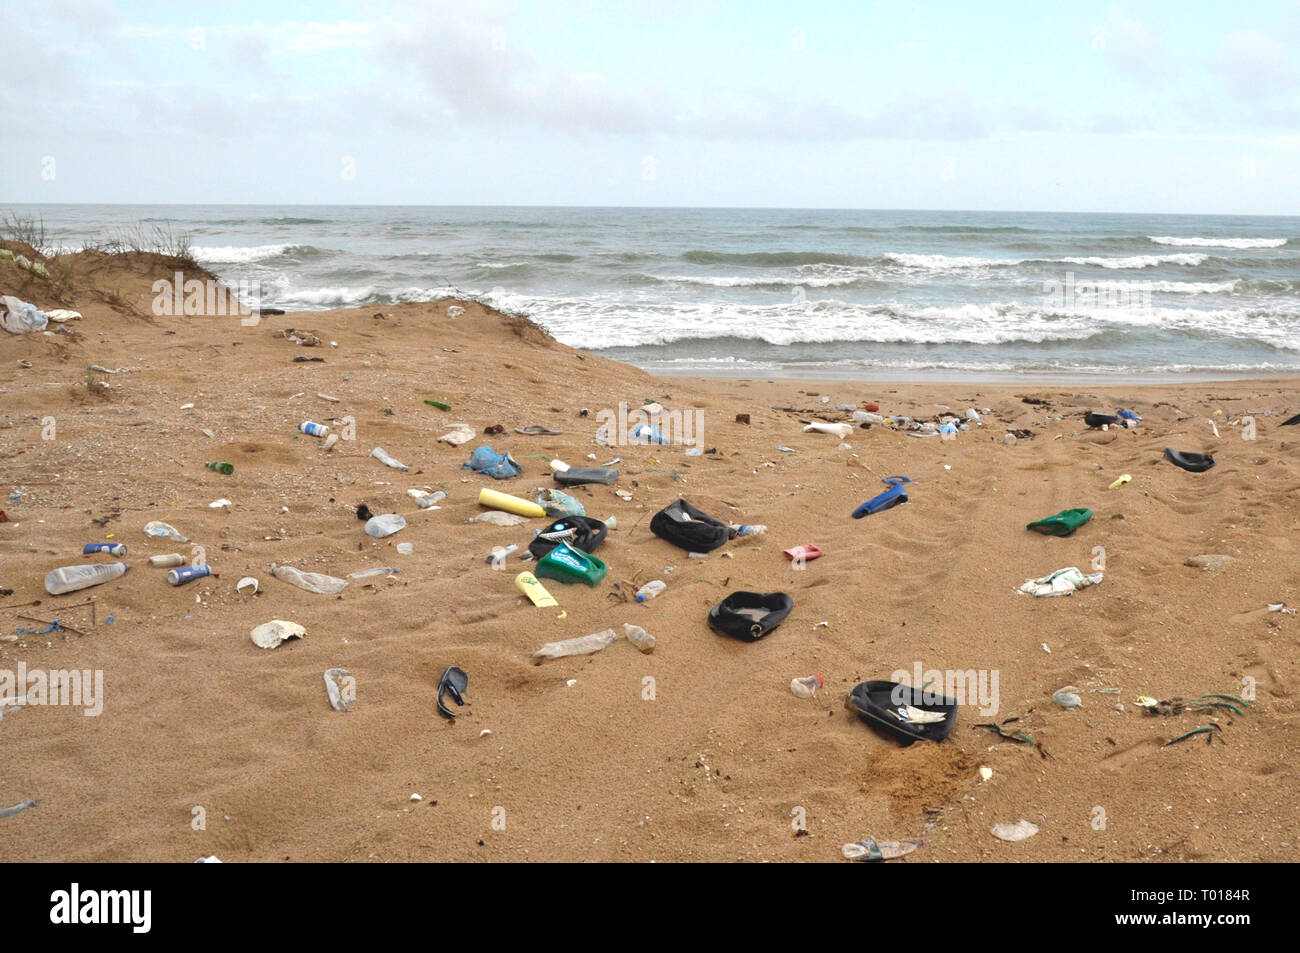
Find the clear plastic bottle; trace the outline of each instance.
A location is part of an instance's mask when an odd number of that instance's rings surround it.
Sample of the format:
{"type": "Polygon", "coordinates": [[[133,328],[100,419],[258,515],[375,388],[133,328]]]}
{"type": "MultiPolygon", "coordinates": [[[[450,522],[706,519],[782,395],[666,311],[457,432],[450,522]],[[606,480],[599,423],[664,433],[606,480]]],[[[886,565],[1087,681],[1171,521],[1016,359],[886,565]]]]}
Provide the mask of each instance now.
{"type": "Polygon", "coordinates": [[[801,698],[811,698],[815,693],[816,689],[824,686],[824,679],[819,673],[805,677],[792,679],[790,689],[795,696],[801,698]]]}
{"type": "Polygon", "coordinates": [[[533,658],[550,659],[574,655],[590,654],[602,650],[618,639],[618,635],[613,628],[597,633],[543,645],[540,649],[533,653],[533,658]]]}
{"type": "Polygon", "coordinates": [[[365,523],[364,530],[368,536],[379,538],[383,538],[391,535],[405,528],[407,524],[406,519],[399,514],[384,514],[372,517],[365,523]]]}
{"type": "Polygon", "coordinates": [[[382,448],[377,447],[372,450],[371,456],[379,460],[389,467],[400,470],[404,472],[408,471],[408,466],[398,461],[392,457],[382,448]]]}
{"type": "Polygon", "coordinates": [[[419,490],[412,489],[407,491],[422,509],[430,507],[435,505],[447,497],[447,493],[441,490],[429,493],[419,490]]]}
{"type": "Polygon", "coordinates": [[[652,653],[656,645],[655,637],[647,632],[644,628],[630,623],[625,623],[624,627],[626,636],[642,653],[647,654],[652,653]]]}
{"type": "Polygon", "coordinates": [[[127,562],[114,562],[112,563],[77,565],[57,568],[48,573],[45,578],[45,585],[47,592],[53,595],[59,595],[98,585],[120,577],[131,567],[127,562]]]}
{"type": "Polygon", "coordinates": [[[507,557],[518,549],[517,544],[512,543],[504,547],[499,546],[495,547],[487,557],[485,561],[495,570],[504,570],[507,557]]]}
{"type": "Polygon", "coordinates": [[[736,527],[736,535],[739,537],[762,535],[766,532],[767,528],[765,524],[743,524],[736,527]]]}
{"type": "Polygon", "coordinates": [[[144,526],[144,531],[147,536],[158,538],[164,538],[172,540],[176,542],[188,542],[188,538],[184,536],[177,530],[169,524],[161,521],[151,521],[144,526]]]}
{"type": "Polygon", "coordinates": [[[643,603],[654,598],[666,589],[666,583],[661,580],[654,580],[642,586],[636,593],[635,598],[638,603],[643,603]]]}
{"type": "Polygon", "coordinates": [[[318,573],[304,572],[290,566],[273,566],[271,572],[274,577],[308,591],[323,594],[338,594],[349,585],[347,580],[318,573]]]}
{"type": "Polygon", "coordinates": [[[151,567],[175,567],[185,565],[185,557],[180,554],[167,554],[165,555],[157,555],[149,557],[149,563],[151,567]]]}

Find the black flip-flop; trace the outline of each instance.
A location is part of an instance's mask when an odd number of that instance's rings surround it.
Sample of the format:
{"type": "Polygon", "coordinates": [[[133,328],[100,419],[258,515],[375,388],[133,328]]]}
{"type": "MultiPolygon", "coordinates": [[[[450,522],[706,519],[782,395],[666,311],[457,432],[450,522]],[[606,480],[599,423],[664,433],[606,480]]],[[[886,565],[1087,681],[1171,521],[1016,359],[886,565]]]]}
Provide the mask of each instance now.
{"type": "Polygon", "coordinates": [[[1290,426],[1300,424],[1300,413],[1283,422],[1280,426],[1290,426]]]}
{"type": "Polygon", "coordinates": [[[536,559],[540,560],[563,542],[583,552],[593,553],[607,537],[607,525],[601,521],[587,516],[569,516],[556,520],[539,532],[529,545],[529,550],[536,559]]]}
{"type": "Polygon", "coordinates": [[[1177,466],[1189,472],[1197,473],[1206,471],[1216,465],[1212,455],[1177,451],[1167,447],[1164,452],[1165,458],[1177,466]]]}
{"type": "Polygon", "coordinates": [[[649,528],[656,535],[670,543],[691,552],[709,552],[725,544],[730,537],[730,529],[728,525],[702,512],[682,498],[657,512],[650,522],[649,528]]]}
{"type": "Polygon", "coordinates": [[[919,740],[941,741],[947,737],[954,726],[958,707],[957,701],[925,689],[884,680],[860,682],[846,698],[844,707],[857,713],[861,720],[905,747],[919,740]],[[928,713],[943,713],[943,721],[927,723],[909,723],[901,714],[905,715],[907,706],[928,713]]]}
{"type": "Polygon", "coordinates": [[[1087,426],[1099,428],[1104,425],[1117,425],[1122,422],[1120,417],[1116,415],[1093,413],[1095,412],[1087,412],[1084,417],[1084,421],[1087,426]]]}
{"type": "Polygon", "coordinates": [[[454,666],[446,669],[443,673],[438,683],[437,706],[439,714],[453,721],[458,714],[450,709],[444,704],[443,698],[445,694],[449,694],[454,702],[459,706],[470,704],[463,697],[462,693],[468,690],[468,675],[460,668],[454,666]]]}
{"type": "Polygon", "coordinates": [[[786,593],[758,593],[738,590],[730,595],[710,611],[708,621],[712,628],[743,641],[757,641],[775,629],[793,610],[793,599],[786,593]]]}

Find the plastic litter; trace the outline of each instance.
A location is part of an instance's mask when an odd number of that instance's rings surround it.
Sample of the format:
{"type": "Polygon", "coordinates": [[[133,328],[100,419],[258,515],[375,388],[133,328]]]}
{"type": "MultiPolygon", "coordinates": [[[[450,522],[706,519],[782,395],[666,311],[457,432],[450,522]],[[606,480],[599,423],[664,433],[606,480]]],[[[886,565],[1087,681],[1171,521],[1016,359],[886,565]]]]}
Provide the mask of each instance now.
{"type": "Polygon", "coordinates": [[[531,572],[525,571],[517,575],[515,581],[516,587],[533,602],[536,607],[555,607],[559,604],[531,572]]]}
{"type": "Polygon", "coordinates": [[[324,672],[324,680],[330,705],[335,711],[344,712],[350,711],[350,701],[344,699],[343,693],[338,684],[338,679],[342,677],[350,677],[351,673],[341,668],[331,668],[324,672]]]}
{"type": "Polygon", "coordinates": [[[402,530],[408,525],[405,518],[399,514],[383,514],[371,517],[365,524],[364,530],[367,535],[377,538],[384,538],[402,530]]]}
{"type": "Polygon", "coordinates": [[[546,515],[557,518],[585,516],[586,512],[582,503],[574,497],[552,488],[539,488],[536,492],[535,502],[544,509],[546,515]]]}
{"type": "Polygon", "coordinates": [[[462,445],[475,437],[476,433],[474,429],[463,423],[452,424],[452,430],[438,438],[439,442],[444,442],[454,446],[462,445]]]}
{"type": "Polygon", "coordinates": [[[853,428],[848,424],[834,424],[828,423],[814,422],[804,426],[804,432],[817,432],[835,436],[841,439],[847,438],[852,432],[853,428]]]}
{"type": "Polygon", "coordinates": [[[1025,819],[1021,819],[1014,824],[1005,823],[994,825],[990,830],[992,835],[1002,840],[1010,842],[1019,842],[1027,839],[1039,833],[1039,826],[1025,819]]]}
{"type": "Polygon", "coordinates": [[[1082,698],[1076,693],[1077,689],[1073,686],[1066,686],[1053,693],[1052,700],[1061,707],[1066,709],[1083,708],[1082,698]]]}
{"type": "Polygon", "coordinates": [[[376,447],[371,451],[371,456],[379,460],[387,466],[405,472],[409,470],[408,466],[393,458],[382,448],[376,447]]]}
{"type": "Polygon", "coordinates": [[[254,577],[243,577],[237,582],[236,587],[237,593],[242,593],[244,589],[248,588],[252,590],[251,594],[255,595],[260,592],[260,582],[254,577]]]}
{"type": "Polygon", "coordinates": [[[179,533],[176,529],[169,524],[159,521],[151,521],[145,525],[144,532],[146,536],[158,538],[164,538],[183,543],[189,541],[188,538],[179,533]]]}
{"type": "Polygon", "coordinates": [[[158,568],[181,566],[185,564],[185,557],[180,554],[168,554],[164,555],[158,555],[149,557],[149,563],[151,567],[158,568]]]}
{"type": "Polygon", "coordinates": [[[790,685],[791,692],[797,697],[803,699],[813,697],[816,690],[824,685],[824,679],[819,673],[805,677],[792,679],[790,685]]]}
{"type": "Polygon", "coordinates": [[[166,578],[168,583],[173,586],[180,586],[200,578],[210,576],[212,572],[210,566],[204,565],[181,567],[169,571],[166,578]]]}
{"type": "Polygon", "coordinates": [[[95,586],[120,577],[130,568],[130,564],[123,562],[111,562],[113,563],[76,565],[57,568],[49,572],[45,578],[45,588],[51,595],[59,595],[95,586]]]}
{"type": "Polygon", "coordinates": [[[276,578],[310,592],[334,595],[342,592],[349,585],[347,580],[323,574],[311,572],[305,572],[289,566],[272,566],[271,571],[272,575],[276,578]]]}
{"type": "Polygon", "coordinates": [[[532,654],[532,658],[551,659],[576,655],[591,654],[602,650],[617,641],[620,636],[611,628],[597,633],[552,643],[547,643],[532,654]]]}
{"type": "Polygon", "coordinates": [[[644,654],[649,654],[653,652],[656,645],[656,638],[641,627],[630,623],[624,623],[625,636],[644,654]]]}
{"type": "Polygon", "coordinates": [[[284,620],[273,620],[255,627],[250,633],[251,641],[260,648],[267,649],[274,649],[287,640],[304,638],[306,634],[305,627],[293,622],[284,620]]]}
{"type": "Polygon", "coordinates": [[[523,517],[532,518],[542,518],[546,516],[546,511],[542,506],[528,500],[482,487],[479,493],[477,502],[481,506],[487,506],[523,517]]]}
{"type": "Polygon", "coordinates": [[[475,449],[471,455],[469,461],[461,468],[480,472],[497,479],[506,479],[518,476],[522,471],[522,467],[509,453],[503,454],[496,453],[490,446],[484,445],[475,449]]]}
{"type": "Polygon", "coordinates": [[[1039,597],[1047,597],[1070,596],[1077,590],[1103,582],[1103,573],[1085,574],[1076,567],[1067,567],[1055,571],[1043,577],[1027,580],[1017,591],[1039,597]]]}
{"type": "Polygon", "coordinates": [[[844,844],[841,851],[844,858],[851,861],[874,862],[895,859],[909,854],[925,843],[921,840],[891,841],[876,841],[868,837],[857,842],[844,844]]]}

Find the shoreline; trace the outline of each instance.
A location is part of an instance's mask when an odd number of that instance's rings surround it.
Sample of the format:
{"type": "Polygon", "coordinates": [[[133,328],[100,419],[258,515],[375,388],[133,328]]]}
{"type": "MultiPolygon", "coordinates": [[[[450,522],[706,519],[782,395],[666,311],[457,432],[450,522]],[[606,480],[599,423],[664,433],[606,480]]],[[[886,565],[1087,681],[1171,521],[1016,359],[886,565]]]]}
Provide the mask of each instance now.
{"type": "Polygon", "coordinates": [[[1061,387],[1089,386],[1150,388],[1212,383],[1235,384],[1254,383],[1263,386],[1276,386],[1281,382],[1293,380],[1300,383],[1300,373],[1282,373],[1266,376],[1251,372],[1226,372],[1222,375],[1198,374],[1179,375],[1081,374],[1074,375],[1042,373],[941,371],[917,376],[902,376],[892,371],[873,372],[839,376],[819,372],[802,374],[783,367],[773,376],[754,374],[752,368],[730,372],[719,370],[711,373],[699,368],[667,370],[653,365],[620,361],[653,376],[696,381],[724,380],[757,382],[841,385],[861,382],[884,386],[921,386],[945,384],[990,385],[1013,387],[1019,385],[1061,387]]]}

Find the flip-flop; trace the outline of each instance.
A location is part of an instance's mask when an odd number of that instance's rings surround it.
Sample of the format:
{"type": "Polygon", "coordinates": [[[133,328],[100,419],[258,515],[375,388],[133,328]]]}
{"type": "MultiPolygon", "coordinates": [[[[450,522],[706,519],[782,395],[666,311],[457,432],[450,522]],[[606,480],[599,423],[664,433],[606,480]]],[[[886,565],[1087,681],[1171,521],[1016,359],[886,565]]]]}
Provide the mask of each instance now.
{"type": "Polygon", "coordinates": [[[1117,425],[1121,423],[1121,419],[1118,415],[1102,414],[1089,412],[1084,415],[1084,421],[1087,426],[1099,428],[1104,425],[1117,425]]]}
{"type": "Polygon", "coordinates": [[[1292,426],[1300,423],[1300,414],[1296,414],[1298,415],[1293,416],[1282,423],[1281,426],[1292,426]]]}
{"type": "Polygon", "coordinates": [[[793,600],[787,593],[760,593],[745,591],[736,591],[710,610],[708,620],[710,627],[743,641],[754,642],[773,631],[789,614],[793,608],[793,600]]]}
{"type": "Polygon", "coordinates": [[[449,719],[454,720],[457,714],[445,705],[443,700],[444,694],[449,694],[458,707],[470,704],[463,697],[463,692],[467,691],[468,683],[468,676],[462,669],[453,666],[446,669],[439,680],[437,696],[437,707],[440,714],[449,719]]]}
{"type": "Polygon", "coordinates": [[[1206,471],[1216,465],[1212,455],[1177,451],[1167,447],[1164,452],[1165,458],[1175,465],[1189,472],[1197,473],[1206,471]]]}
{"type": "Polygon", "coordinates": [[[803,544],[783,551],[786,556],[792,560],[801,559],[805,561],[812,560],[818,558],[823,554],[821,549],[816,544],[803,544]]]}
{"type": "Polygon", "coordinates": [[[845,708],[857,713],[861,720],[905,747],[919,740],[940,742],[949,735],[955,723],[958,705],[957,701],[935,691],[883,680],[873,680],[858,684],[845,700],[845,708]],[[919,715],[932,717],[932,713],[942,714],[942,721],[919,721],[919,715]]]}
{"type": "Polygon", "coordinates": [[[1062,511],[1050,517],[1027,524],[1026,529],[1036,531],[1043,534],[1061,537],[1068,536],[1093,517],[1093,512],[1086,508],[1077,508],[1062,511]]]}
{"type": "Polygon", "coordinates": [[[909,498],[904,483],[892,483],[890,488],[863,504],[853,511],[852,518],[859,519],[880,512],[899,504],[908,502],[909,498]]]}
{"type": "Polygon", "coordinates": [[[561,435],[563,431],[543,427],[536,425],[531,425],[527,427],[515,427],[517,433],[528,435],[561,435]]]}

